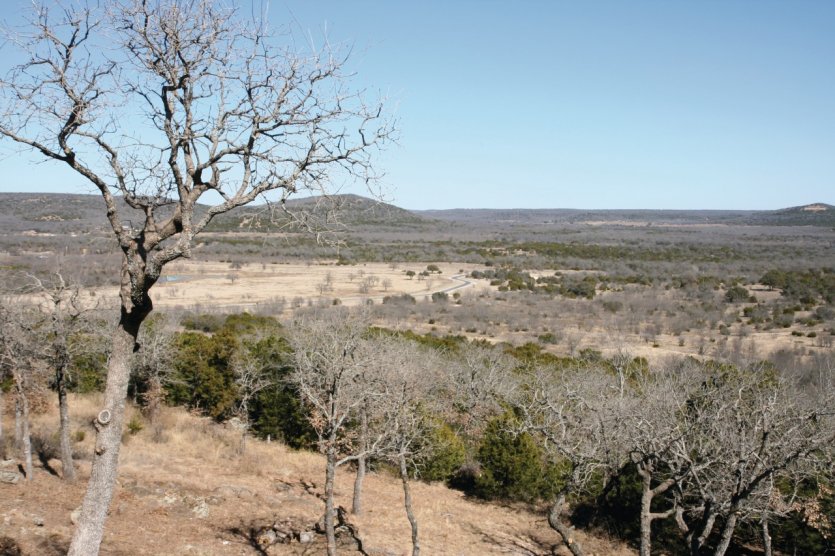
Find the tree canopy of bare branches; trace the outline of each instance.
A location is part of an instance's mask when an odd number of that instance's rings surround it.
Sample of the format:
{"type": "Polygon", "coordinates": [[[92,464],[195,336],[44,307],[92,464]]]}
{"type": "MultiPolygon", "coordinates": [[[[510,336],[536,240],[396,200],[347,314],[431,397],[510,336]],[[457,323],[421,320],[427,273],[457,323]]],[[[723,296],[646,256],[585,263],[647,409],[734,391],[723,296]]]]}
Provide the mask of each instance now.
{"type": "Polygon", "coordinates": [[[70,554],[97,553],[115,481],[130,362],[140,325],[153,308],[149,293],[167,263],[191,254],[194,239],[216,216],[261,198],[283,205],[286,199],[297,192],[323,193],[350,180],[374,180],[373,153],[392,133],[379,102],[366,103],[362,94],[349,87],[345,55],[330,48],[301,47],[272,33],[263,20],[246,21],[233,8],[212,0],[109,0],[95,3],[34,2],[26,27],[7,32],[5,47],[22,52],[22,61],[0,79],[0,135],[80,175],[101,195],[107,219],[121,251],[121,317],[115,333],[91,476],[70,554]]]}

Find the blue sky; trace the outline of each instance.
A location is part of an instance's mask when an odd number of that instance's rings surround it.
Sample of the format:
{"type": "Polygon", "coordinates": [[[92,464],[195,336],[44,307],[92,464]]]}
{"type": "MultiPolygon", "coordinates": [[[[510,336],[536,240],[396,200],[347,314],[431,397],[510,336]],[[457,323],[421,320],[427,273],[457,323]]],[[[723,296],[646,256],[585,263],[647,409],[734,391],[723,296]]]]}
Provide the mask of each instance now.
{"type": "MultiPolygon", "coordinates": [[[[708,1],[704,2],[642,1],[589,2],[503,1],[404,2],[373,0],[345,2],[271,1],[268,14],[273,25],[289,24],[319,41],[325,31],[331,42],[353,45],[352,69],[357,71],[354,85],[387,95],[399,121],[400,141],[380,158],[390,201],[405,208],[591,208],[774,209],[813,202],[835,203],[835,2],[708,1]]],[[[90,190],[76,178],[41,165],[34,172],[27,161],[6,152],[0,160],[0,190],[90,190]]]]}

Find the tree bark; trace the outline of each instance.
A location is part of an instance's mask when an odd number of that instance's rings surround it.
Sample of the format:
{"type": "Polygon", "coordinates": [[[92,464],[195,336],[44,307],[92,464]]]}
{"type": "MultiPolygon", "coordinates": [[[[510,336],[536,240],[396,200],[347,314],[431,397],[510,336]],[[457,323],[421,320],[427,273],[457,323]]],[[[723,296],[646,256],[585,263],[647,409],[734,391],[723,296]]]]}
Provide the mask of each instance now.
{"type": "Polygon", "coordinates": [[[652,521],[651,504],[653,497],[652,491],[649,487],[650,479],[650,474],[643,477],[644,486],[642,490],[640,517],[640,556],[651,556],[651,525],[652,521]]]}
{"type": "Polygon", "coordinates": [[[420,548],[418,533],[418,523],[413,511],[408,472],[405,455],[402,452],[399,456],[399,463],[401,479],[404,493],[404,506],[411,528],[412,552],[412,556],[419,556],[420,548]]]}
{"type": "Polygon", "coordinates": [[[22,449],[23,429],[21,400],[19,395],[17,395],[15,401],[15,434],[13,447],[15,451],[19,451],[22,449]]]}
{"type": "Polygon", "coordinates": [[[770,534],[769,527],[769,522],[768,517],[764,516],[761,521],[762,536],[763,540],[764,556],[772,556],[773,552],[772,543],[772,538],[770,534]]]}
{"type": "Polygon", "coordinates": [[[688,537],[690,551],[693,556],[699,556],[714,527],[717,514],[712,508],[712,503],[707,503],[700,526],[699,534],[697,536],[695,529],[688,537]]]}
{"type": "Polygon", "coordinates": [[[159,418],[164,396],[162,382],[158,376],[153,376],[149,381],[149,389],[144,396],[144,408],[152,429],[152,440],[159,443],[163,437],[162,425],[159,418]]]}
{"type": "Polygon", "coordinates": [[[241,433],[241,436],[239,444],[239,455],[241,456],[245,455],[246,447],[246,443],[248,432],[248,423],[244,423],[241,433]]]}
{"type": "Polygon", "coordinates": [[[78,523],[67,556],[88,556],[98,554],[104,530],[104,526],[115,485],[130,372],[130,358],[135,349],[139,327],[151,309],[150,299],[144,308],[138,308],[126,300],[123,291],[123,304],[119,323],[113,336],[105,390],[104,407],[95,420],[97,435],[91,472],[78,523]]]}
{"type": "Polygon", "coordinates": [[[25,473],[27,482],[33,480],[33,472],[32,451],[30,430],[29,423],[29,407],[28,400],[22,389],[18,392],[21,398],[21,436],[25,473]]]}
{"type": "Polygon", "coordinates": [[[32,480],[33,476],[32,450],[29,423],[29,406],[24,385],[24,378],[18,370],[14,370],[13,376],[16,392],[16,431],[15,446],[16,450],[21,451],[21,455],[24,462],[25,478],[27,482],[32,480]]]}
{"type": "Polygon", "coordinates": [[[63,480],[70,482],[75,482],[76,476],[72,451],[72,446],[70,438],[70,422],[66,384],[66,360],[60,360],[59,364],[56,370],[56,387],[58,395],[59,405],[59,415],[60,423],[59,430],[63,480]]]}
{"type": "Polygon", "coordinates": [[[326,462],[325,501],[326,506],[324,519],[327,542],[327,552],[328,556],[336,556],[336,546],[334,516],[334,484],[336,469],[336,455],[335,438],[332,438],[327,447],[326,462]]]}
{"type": "Polygon", "coordinates": [[[651,509],[652,501],[656,495],[663,494],[676,483],[671,477],[667,479],[652,489],[652,477],[654,469],[654,464],[650,463],[638,464],[638,472],[642,479],[642,490],[640,520],[640,556],[651,556],[651,549],[652,535],[651,528],[652,522],[656,519],[664,519],[674,514],[675,507],[664,512],[653,513],[651,509]]]}
{"type": "Polygon", "coordinates": [[[729,514],[723,528],[719,543],[717,545],[714,552],[714,556],[722,556],[726,553],[732,539],[738,517],[735,508],[729,514]]]}
{"type": "Polygon", "coordinates": [[[560,518],[565,506],[565,493],[560,493],[551,508],[548,515],[548,522],[552,529],[559,533],[562,538],[564,543],[574,556],[584,556],[583,550],[572,534],[571,529],[562,522],[560,518]]]}
{"type": "Polygon", "coordinates": [[[362,511],[362,493],[363,483],[366,473],[366,457],[365,452],[367,448],[368,436],[368,431],[367,412],[363,409],[360,414],[360,433],[359,446],[361,453],[357,461],[357,466],[353,492],[352,509],[352,514],[359,515],[362,511]]]}
{"type": "Polygon", "coordinates": [[[0,385],[0,459],[6,459],[6,453],[4,433],[3,426],[4,402],[4,398],[3,394],[2,385],[0,385]]]}

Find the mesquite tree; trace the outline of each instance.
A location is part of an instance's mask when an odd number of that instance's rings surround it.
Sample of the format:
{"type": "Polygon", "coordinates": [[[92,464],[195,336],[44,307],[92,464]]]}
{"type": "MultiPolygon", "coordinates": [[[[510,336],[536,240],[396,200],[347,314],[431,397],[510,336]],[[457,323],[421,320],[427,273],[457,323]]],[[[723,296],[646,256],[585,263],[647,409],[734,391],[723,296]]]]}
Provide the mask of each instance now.
{"type": "Polygon", "coordinates": [[[392,132],[379,104],[367,105],[360,94],[346,88],[345,57],[328,49],[282,47],[263,21],[246,21],[224,3],[207,0],[104,0],[100,2],[61,5],[35,2],[26,27],[6,37],[5,46],[23,52],[3,59],[24,60],[0,80],[0,135],[86,178],[103,199],[103,208],[122,255],[120,275],[120,318],[113,333],[103,407],[96,418],[97,433],[91,475],[70,550],[71,555],[97,554],[115,482],[132,355],[141,324],[153,309],[149,293],[167,263],[190,255],[195,238],[216,216],[261,198],[280,204],[297,191],[325,192],[331,183],[375,178],[369,156],[392,132]]]}

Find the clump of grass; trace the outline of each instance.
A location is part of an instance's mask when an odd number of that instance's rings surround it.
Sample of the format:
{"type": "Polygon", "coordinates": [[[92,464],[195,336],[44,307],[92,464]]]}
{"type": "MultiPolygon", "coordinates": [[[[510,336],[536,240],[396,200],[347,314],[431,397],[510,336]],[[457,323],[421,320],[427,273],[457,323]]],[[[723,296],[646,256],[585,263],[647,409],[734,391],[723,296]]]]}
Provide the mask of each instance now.
{"type": "Polygon", "coordinates": [[[137,435],[140,431],[144,429],[144,425],[141,419],[138,415],[134,415],[127,424],[127,428],[130,435],[137,435]]]}

